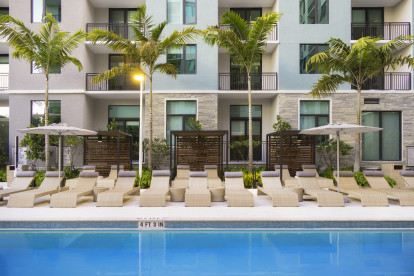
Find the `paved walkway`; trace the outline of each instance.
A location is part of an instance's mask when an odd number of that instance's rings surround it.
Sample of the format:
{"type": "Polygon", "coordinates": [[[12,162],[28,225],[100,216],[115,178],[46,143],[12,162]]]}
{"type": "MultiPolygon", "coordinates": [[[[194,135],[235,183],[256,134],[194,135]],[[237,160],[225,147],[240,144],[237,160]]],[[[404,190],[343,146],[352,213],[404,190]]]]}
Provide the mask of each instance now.
{"type": "Polygon", "coordinates": [[[134,196],[127,199],[124,203],[124,207],[96,207],[96,203],[92,201],[92,197],[84,197],[78,200],[78,208],[49,208],[49,197],[38,199],[34,208],[6,208],[7,201],[0,202],[0,222],[34,221],[38,222],[55,221],[129,221],[152,220],[177,221],[407,221],[414,222],[414,207],[401,207],[396,200],[390,200],[390,207],[362,207],[360,202],[352,199],[343,207],[318,207],[315,201],[304,201],[300,203],[300,207],[273,207],[270,198],[266,196],[255,197],[255,207],[227,207],[225,202],[213,202],[211,207],[184,207],[184,202],[168,202],[167,207],[139,207],[139,197],[134,196]]]}

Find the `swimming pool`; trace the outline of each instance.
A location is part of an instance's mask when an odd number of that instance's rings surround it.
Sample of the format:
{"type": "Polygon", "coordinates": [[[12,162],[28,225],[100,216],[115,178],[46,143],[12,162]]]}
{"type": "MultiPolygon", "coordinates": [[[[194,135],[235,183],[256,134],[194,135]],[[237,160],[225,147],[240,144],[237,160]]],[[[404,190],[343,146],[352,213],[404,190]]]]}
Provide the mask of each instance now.
{"type": "Polygon", "coordinates": [[[414,275],[414,230],[316,230],[312,231],[294,230],[233,230],[168,230],[166,231],[0,231],[0,275],[150,275],[301,275],[414,275]]]}

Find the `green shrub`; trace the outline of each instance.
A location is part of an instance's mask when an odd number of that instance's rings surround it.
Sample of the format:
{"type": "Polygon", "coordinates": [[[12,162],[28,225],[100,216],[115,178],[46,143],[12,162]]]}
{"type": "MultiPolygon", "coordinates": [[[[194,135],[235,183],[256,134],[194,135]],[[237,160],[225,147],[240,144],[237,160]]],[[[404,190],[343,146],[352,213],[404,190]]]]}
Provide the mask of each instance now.
{"type": "Polygon", "coordinates": [[[38,170],[36,171],[35,182],[35,187],[41,186],[40,185],[43,181],[45,177],[45,171],[43,170],[38,170]]]}
{"type": "Polygon", "coordinates": [[[358,185],[362,187],[368,187],[369,185],[365,177],[361,171],[359,171],[354,173],[354,177],[358,185]]]}
{"type": "Polygon", "coordinates": [[[332,179],[335,185],[337,185],[337,183],[335,179],[333,174],[334,170],[333,168],[329,168],[325,170],[321,173],[320,172],[320,177],[329,178],[327,179],[332,179]]]}
{"type": "MultiPolygon", "coordinates": [[[[244,188],[252,188],[253,186],[253,173],[248,173],[248,168],[244,167],[234,167],[229,170],[232,172],[242,171],[243,173],[244,188]]],[[[261,176],[260,177],[260,172],[265,170],[265,167],[261,166],[257,168],[255,174],[256,179],[256,183],[259,185],[262,185],[261,176]]]]}
{"type": "Polygon", "coordinates": [[[7,182],[7,180],[6,169],[0,169],[0,182],[7,182]]]}
{"type": "Polygon", "coordinates": [[[82,170],[83,169],[71,169],[70,166],[68,166],[64,168],[65,176],[66,179],[71,179],[79,177],[79,175],[82,170]]]}
{"type": "Polygon", "coordinates": [[[137,175],[134,186],[137,187],[139,186],[141,188],[146,189],[150,187],[151,182],[152,172],[151,170],[147,168],[143,168],[142,173],[142,177],[140,180],[139,175],[139,171],[138,169],[134,169],[132,170],[137,171],[137,175]]]}
{"type": "Polygon", "coordinates": [[[387,176],[385,176],[385,178],[388,183],[391,187],[393,187],[397,185],[396,181],[391,178],[387,176]]]}

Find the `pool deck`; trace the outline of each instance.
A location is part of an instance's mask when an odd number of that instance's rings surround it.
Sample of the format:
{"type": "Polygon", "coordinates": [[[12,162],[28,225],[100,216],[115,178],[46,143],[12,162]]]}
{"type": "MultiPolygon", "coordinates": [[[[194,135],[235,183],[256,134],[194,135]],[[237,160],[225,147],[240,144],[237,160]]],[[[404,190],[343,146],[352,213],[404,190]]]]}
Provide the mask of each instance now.
{"type": "MultiPolygon", "coordinates": [[[[349,198],[349,202],[343,207],[318,207],[315,201],[306,201],[300,202],[300,207],[273,207],[269,196],[254,196],[255,207],[227,207],[225,202],[213,202],[211,207],[185,207],[183,202],[168,202],[166,207],[139,207],[139,196],[127,197],[123,207],[96,207],[96,203],[92,201],[92,197],[87,196],[79,199],[77,208],[49,208],[49,196],[38,199],[34,208],[6,208],[7,200],[0,201],[0,223],[27,222],[134,222],[144,221],[187,222],[315,222],[398,222],[414,225],[414,207],[401,207],[396,200],[389,199],[390,207],[362,207],[359,201],[349,198]]],[[[255,190],[250,190],[255,194],[255,190]]]]}

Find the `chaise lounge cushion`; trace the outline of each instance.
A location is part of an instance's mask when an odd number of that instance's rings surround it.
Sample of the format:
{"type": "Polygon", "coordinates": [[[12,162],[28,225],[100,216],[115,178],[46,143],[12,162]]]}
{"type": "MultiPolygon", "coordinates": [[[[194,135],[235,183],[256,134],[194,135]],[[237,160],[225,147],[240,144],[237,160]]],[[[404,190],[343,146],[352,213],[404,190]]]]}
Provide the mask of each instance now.
{"type": "Polygon", "coordinates": [[[171,175],[169,170],[156,170],[152,171],[152,176],[169,176],[171,175]]]}
{"type": "MultiPolygon", "coordinates": [[[[111,168],[111,170],[116,170],[117,169],[117,165],[112,165],[111,168]]],[[[124,170],[124,165],[119,165],[119,169],[122,170],[124,170]]]]}
{"type": "Polygon", "coordinates": [[[263,171],[260,173],[261,177],[278,177],[280,176],[279,172],[275,171],[263,171]]]}
{"type": "Polygon", "coordinates": [[[381,171],[374,171],[364,170],[363,173],[366,176],[382,177],[384,177],[384,173],[381,171]]]}
{"type": "Polygon", "coordinates": [[[94,165],[86,165],[81,169],[86,170],[96,170],[96,166],[94,165]]]}
{"type": "Polygon", "coordinates": [[[225,178],[232,178],[243,177],[243,172],[225,172],[225,178]]]}
{"type": "MultiPolygon", "coordinates": [[[[48,171],[45,173],[45,177],[59,177],[59,172],[57,171],[48,171]]],[[[64,172],[60,172],[60,175],[61,177],[64,176],[64,172]]]]}
{"type": "Polygon", "coordinates": [[[135,171],[121,171],[118,173],[118,177],[135,177],[137,176],[137,172],[135,171]]]}
{"type": "Polygon", "coordinates": [[[316,166],[314,165],[302,165],[302,169],[316,169],[316,166]]]}
{"type": "Polygon", "coordinates": [[[413,177],[414,177],[414,171],[401,170],[400,173],[400,175],[404,176],[413,177]]]}
{"type": "MultiPolygon", "coordinates": [[[[354,175],[352,171],[339,171],[339,177],[353,177],[354,175]]],[[[337,171],[335,171],[333,172],[334,176],[337,176],[337,171]]]]}
{"type": "Polygon", "coordinates": [[[33,177],[37,174],[36,173],[35,171],[21,171],[16,173],[16,177],[33,177]]]}
{"type": "Polygon", "coordinates": [[[189,174],[190,177],[207,177],[207,172],[196,171],[196,172],[191,171],[189,174]]]}
{"type": "Polygon", "coordinates": [[[86,171],[82,171],[79,175],[79,177],[83,177],[90,178],[98,177],[99,175],[99,173],[97,172],[86,171]]]}
{"type": "Polygon", "coordinates": [[[316,177],[316,176],[315,172],[311,171],[300,171],[296,172],[296,175],[299,177],[316,177]]]}
{"type": "MultiPolygon", "coordinates": [[[[279,164],[275,164],[277,165],[274,165],[275,170],[276,169],[280,169],[280,165],[279,164]]],[[[288,165],[282,165],[282,169],[288,169],[288,165]]]]}
{"type": "Polygon", "coordinates": [[[204,169],[217,169],[217,165],[204,165],[204,169]]]}
{"type": "Polygon", "coordinates": [[[190,169],[190,166],[188,165],[177,165],[177,169],[188,170],[190,169]]]}

